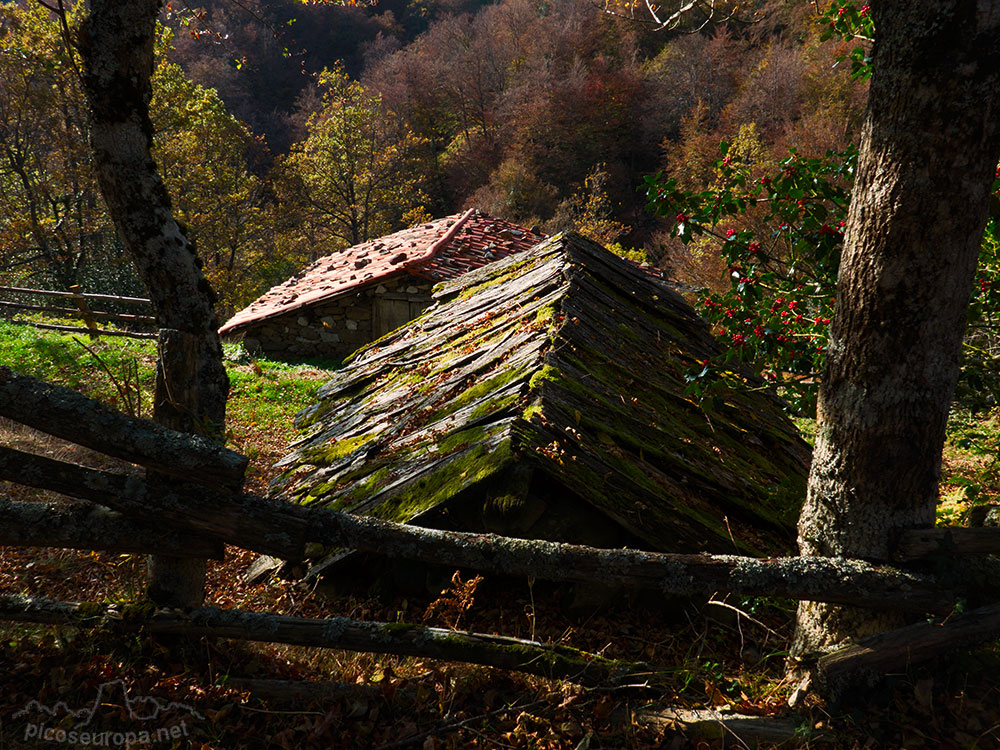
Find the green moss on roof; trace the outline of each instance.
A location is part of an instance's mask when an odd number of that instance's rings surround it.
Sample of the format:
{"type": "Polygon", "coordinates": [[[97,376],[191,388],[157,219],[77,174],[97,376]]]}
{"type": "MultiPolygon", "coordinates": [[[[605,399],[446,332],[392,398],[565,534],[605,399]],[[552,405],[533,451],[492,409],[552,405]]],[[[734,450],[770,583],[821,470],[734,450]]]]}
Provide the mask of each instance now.
{"type": "Polygon", "coordinates": [[[771,551],[791,548],[795,515],[804,491],[809,450],[774,398],[735,375],[720,407],[708,415],[683,395],[685,370],[720,351],[700,317],[664,283],[580,236],[570,235],[552,238],[529,251],[436,286],[436,303],[417,320],[365,348],[320,391],[319,402],[302,413],[296,423],[307,432],[283,462],[288,468],[277,483],[285,497],[401,521],[411,520],[489,485],[491,497],[505,497],[504,482],[516,463],[543,472],[656,550],[771,551]]]}

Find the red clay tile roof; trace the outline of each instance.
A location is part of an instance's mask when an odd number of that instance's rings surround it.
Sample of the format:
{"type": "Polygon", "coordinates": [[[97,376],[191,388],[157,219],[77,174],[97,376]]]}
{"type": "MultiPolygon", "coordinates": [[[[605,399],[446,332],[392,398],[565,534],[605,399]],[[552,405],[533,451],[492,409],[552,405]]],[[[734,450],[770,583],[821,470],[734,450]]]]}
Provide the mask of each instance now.
{"type": "Polygon", "coordinates": [[[218,332],[225,335],[270,318],[285,314],[402,273],[406,273],[435,281],[452,278],[493,261],[530,248],[546,237],[512,223],[490,217],[473,208],[462,214],[457,214],[413,227],[334,253],[315,262],[283,283],[274,287],[229,320],[218,332]]]}

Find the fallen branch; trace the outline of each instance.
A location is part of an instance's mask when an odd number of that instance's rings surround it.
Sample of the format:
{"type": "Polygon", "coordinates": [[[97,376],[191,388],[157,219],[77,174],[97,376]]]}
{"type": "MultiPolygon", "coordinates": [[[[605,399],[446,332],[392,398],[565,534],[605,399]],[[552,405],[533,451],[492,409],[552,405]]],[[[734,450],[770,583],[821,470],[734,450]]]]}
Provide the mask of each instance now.
{"type": "Polygon", "coordinates": [[[302,560],[306,542],[357,549],[427,562],[558,581],[598,581],[615,585],[653,588],[669,595],[706,596],[723,591],[746,596],[774,596],[924,612],[950,610],[956,601],[955,594],[932,577],[860,561],[837,558],[799,557],[762,559],[723,555],[657,553],[625,549],[599,549],[578,545],[428,529],[284,503],[246,494],[233,498],[190,483],[175,482],[150,484],[140,479],[76,466],[0,446],[0,478],[47,489],[105,504],[140,521],[154,513],[158,523],[288,560],[302,560]]]}
{"type": "Polygon", "coordinates": [[[449,630],[408,624],[359,621],[346,618],[312,619],[217,608],[200,608],[184,612],[172,609],[156,609],[150,604],[121,607],[91,603],[69,603],[36,598],[0,595],[0,620],[92,627],[105,626],[155,635],[181,635],[189,637],[215,637],[447,660],[483,665],[591,685],[643,683],[655,676],[648,665],[614,660],[566,647],[494,635],[449,630]]]}
{"type": "Polygon", "coordinates": [[[800,717],[777,717],[745,715],[711,709],[640,709],[631,714],[637,722],[666,730],[679,731],[691,738],[710,740],[734,740],[733,746],[754,748],[762,745],[770,747],[794,742],[796,747],[802,747],[811,742],[828,742],[834,739],[828,733],[818,732],[812,729],[807,719],[800,717]]]}
{"type": "Polygon", "coordinates": [[[119,458],[183,478],[226,488],[240,488],[249,458],[204,439],[167,429],[147,420],[133,418],[69,389],[16,373],[0,365],[0,415],[44,432],[119,458]]]}
{"type": "Polygon", "coordinates": [[[119,513],[89,502],[16,502],[0,498],[0,546],[37,546],[106,551],[125,554],[160,554],[221,560],[225,557],[223,543],[191,535],[172,529],[137,523],[119,513]]]}
{"type": "Polygon", "coordinates": [[[123,475],[62,462],[0,446],[0,479],[57,492],[108,506],[139,522],[154,520],[158,525],[196,535],[224,541],[267,554],[279,555],[287,559],[300,559],[304,548],[304,522],[291,513],[292,506],[249,495],[234,497],[188,482],[147,481],[139,475],[123,475]]]}
{"type": "Polygon", "coordinates": [[[913,664],[928,661],[947,652],[979,643],[1000,636],[1000,603],[932,622],[922,622],[869,637],[819,659],[815,672],[816,681],[824,693],[836,697],[849,685],[861,681],[872,681],[892,672],[897,672],[913,664]]]}

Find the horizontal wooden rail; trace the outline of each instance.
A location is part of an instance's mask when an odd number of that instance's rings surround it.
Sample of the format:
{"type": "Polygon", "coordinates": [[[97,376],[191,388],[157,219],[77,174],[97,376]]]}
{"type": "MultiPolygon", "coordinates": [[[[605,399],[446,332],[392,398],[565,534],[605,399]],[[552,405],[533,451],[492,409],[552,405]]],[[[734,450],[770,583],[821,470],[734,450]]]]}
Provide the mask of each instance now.
{"type": "Polygon", "coordinates": [[[66,292],[15,287],[0,286],[0,292],[5,292],[75,299],[80,297],[89,300],[141,305],[151,305],[151,300],[143,298],[138,298],[110,295],[66,292]]]}
{"type": "Polygon", "coordinates": [[[85,550],[96,550],[127,554],[163,554],[172,556],[206,558],[222,560],[224,556],[224,544],[163,527],[154,521],[139,524],[117,512],[89,502],[18,502],[0,498],[0,546],[52,547],[85,550]]]}
{"type": "Polygon", "coordinates": [[[54,330],[73,333],[78,332],[101,336],[108,336],[125,337],[139,339],[155,339],[159,336],[155,333],[146,333],[105,329],[94,329],[86,327],[78,327],[13,320],[7,321],[16,325],[24,325],[47,330],[54,330]]]}
{"type": "Polygon", "coordinates": [[[862,639],[855,643],[820,658],[813,673],[824,693],[831,696],[843,695],[844,691],[861,680],[869,679],[871,675],[882,675],[907,671],[912,665],[925,662],[947,652],[975,645],[1000,636],[1000,604],[993,604],[960,614],[955,614],[940,620],[924,621],[862,639]]]}
{"type": "MultiPolygon", "coordinates": [[[[78,309],[61,307],[28,304],[0,301],[0,308],[35,311],[40,312],[48,312],[71,317],[81,317],[85,314],[78,309]]],[[[156,325],[156,318],[151,316],[123,314],[96,311],[90,310],[87,314],[96,319],[101,319],[132,323],[138,323],[152,325],[156,325]]]]}
{"type": "Polygon", "coordinates": [[[187,482],[146,482],[142,478],[89,469],[0,446],[0,478],[102,503],[138,520],[154,518],[165,526],[290,560],[303,559],[306,542],[315,542],[330,547],[345,547],[432,563],[469,567],[506,575],[524,575],[556,581],[602,582],[613,585],[650,587],[668,595],[707,596],[723,591],[746,596],[773,596],[923,612],[949,610],[957,600],[954,592],[933,577],[855,560],[801,557],[762,559],[721,555],[657,553],[625,549],[602,549],[559,543],[429,529],[339,513],[328,509],[304,507],[245,494],[236,498],[187,482]]]}
{"type": "MultiPolygon", "coordinates": [[[[174,475],[216,486],[236,489],[240,487],[249,461],[247,457],[216,444],[207,439],[171,430],[147,420],[134,418],[67,388],[14,372],[0,365],[0,416],[115,457],[174,475]]],[[[20,481],[14,476],[10,481],[20,481]]]]}
{"type": "Polygon", "coordinates": [[[1000,554],[1000,527],[983,527],[977,528],[955,527],[936,527],[931,529],[915,529],[904,531],[894,552],[894,559],[900,562],[912,561],[936,555],[1000,554]]]}

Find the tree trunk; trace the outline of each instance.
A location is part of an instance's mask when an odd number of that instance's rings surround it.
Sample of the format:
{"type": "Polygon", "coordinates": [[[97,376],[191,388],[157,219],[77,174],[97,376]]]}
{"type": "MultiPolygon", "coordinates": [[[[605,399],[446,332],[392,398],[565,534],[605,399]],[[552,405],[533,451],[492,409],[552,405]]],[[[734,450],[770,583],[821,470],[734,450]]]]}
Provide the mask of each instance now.
{"type": "MultiPolygon", "coordinates": [[[[963,0],[900,2],[871,3],[878,38],[873,49],[873,74],[838,286],[836,308],[818,408],[819,428],[806,501],[799,523],[799,546],[802,555],[839,556],[885,561],[900,530],[933,526],[945,425],[956,380],[967,307],[1000,146],[997,111],[1000,100],[1000,3],[963,0]]],[[[800,606],[794,653],[826,649],[848,637],[859,637],[900,624],[895,619],[841,606],[804,603],[800,606]]]]}
{"type": "MultiPolygon", "coordinates": [[[[79,30],[80,48],[84,63],[83,86],[91,113],[91,142],[96,173],[105,202],[127,249],[135,261],[152,300],[160,328],[185,332],[195,341],[194,383],[171,382],[170,376],[158,379],[156,403],[171,403],[191,426],[179,428],[222,440],[224,433],[228,379],[223,366],[212,292],[201,271],[201,265],[188,238],[171,213],[171,202],[151,155],[152,129],[149,112],[154,54],[155,24],[161,0],[90,0],[89,11],[79,30]],[[170,393],[187,393],[190,400],[183,404],[170,398],[170,393]]],[[[186,581],[173,583],[174,574],[160,581],[154,569],[149,592],[161,603],[176,606],[196,606],[201,603],[200,584],[190,576],[200,575],[188,570],[186,581]]]]}

